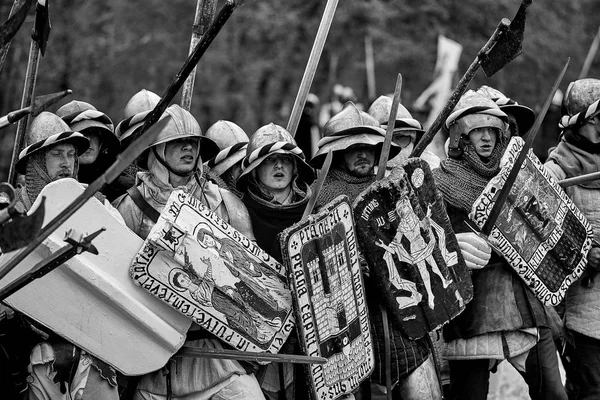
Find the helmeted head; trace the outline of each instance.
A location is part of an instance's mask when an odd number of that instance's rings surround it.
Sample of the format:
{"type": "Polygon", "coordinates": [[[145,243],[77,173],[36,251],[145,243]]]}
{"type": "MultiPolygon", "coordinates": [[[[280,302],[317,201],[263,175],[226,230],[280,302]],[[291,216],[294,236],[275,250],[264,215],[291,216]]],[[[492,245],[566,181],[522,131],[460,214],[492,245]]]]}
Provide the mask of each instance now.
{"type": "Polygon", "coordinates": [[[260,128],[251,136],[245,157],[242,162],[242,172],[236,183],[237,189],[242,192],[246,192],[250,179],[262,184],[269,190],[281,190],[280,186],[287,187],[295,182],[309,185],[315,180],[314,171],[305,161],[305,155],[297,145],[291,134],[281,126],[271,123],[260,128]]]}
{"type": "Polygon", "coordinates": [[[219,120],[211,126],[206,132],[205,136],[215,142],[218,146],[220,150],[218,154],[207,162],[208,167],[215,173],[220,176],[230,171],[232,178],[232,183],[235,182],[241,173],[241,162],[246,155],[249,139],[244,130],[234,123],[229,121],[219,120]]]}
{"type": "Polygon", "coordinates": [[[513,100],[507,97],[501,92],[491,87],[483,85],[475,91],[491,99],[499,106],[500,110],[506,113],[509,119],[509,129],[505,132],[509,134],[508,138],[515,136],[524,136],[531,128],[535,121],[535,112],[530,108],[520,104],[513,100]]]}
{"type": "Polygon", "coordinates": [[[16,167],[18,173],[25,175],[25,180],[27,192],[31,201],[35,199],[44,186],[53,181],[63,178],[76,178],[78,169],[78,155],[84,153],[89,145],[89,140],[80,133],[71,131],[68,125],[58,116],[49,112],[42,112],[32,120],[25,135],[26,147],[20,152],[16,167]]]}
{"type": "Polygon", "coordinates": [[[193,175],[204,158],[210,159],[218,153],[218,146],[211,140],[203,136],[200,126],[192,114],[177,105],[170,105],[160,119],[170,116],[171,118],[164,128],[160,131],[154,141],[137,160],[139,166],[152,172],[161,180],[167,181],[169,172],[181,177],[187,177],[193,175]]]}
{"type": "Polygon", "coordinates": [[[123,110],[123,120],[115,127],[115,133],[121,142],[122,146],[126,147],[131,141],[134,133],[143,126],[146,117],[155,107],[159,102],[161,98],[155,93],[145,89],[142,89],[130,98],[123,110]]]}
{"type": "Polygon", "coordinates": [[[508,123],[508,116],[502,111],[499,108],[494,101],[472,90],[470,90],[461,97],[454,110],[446,120],[445,127],[449,133],[448,155],[453,158],[460,158],[464,152],[467,142],[470,141],[480,157],[487,158],[491,153],[499,142],[505,140],[505,133],[508,123]]]}
{"type": "Polygon", "coordinates": [[[90,146],[85,153],[79,155],[81,165],[88,164],[92,164],[101,156],[105,157],[112,160],[118,155],[120,148],[120,143],[113,131],[113,124],[111,119],[105,114],[99,111],[92,105],[86,102],[74,100],[64,105],[57,110],[56,114],[64,120],[69,126],[72,131],[80,132],[90,140],[90,146]]]}
{"type": "MultiPolygon", "coordinates": [[[[422,124],[412,117],[410,113],[402,104],[398,104],[393,133],[393,142],[401,148],[400,153],[396,158],[398,162],[405,159],[410,155],[415,144],[420,138],[424,132],[422,124]]],[[[367,112],[376,119],[384,130],[387,130],[393,99],[388,96],[381,96],[372,103],[367,112]]]]}
{"type": "MultiPolygon", "coordinates": [[[[348,101],[339,113],[333,116],[325,125],[323,129],[323,136],[318,144],[318,150],[310,162],[313,167],[321,168],[328,152],[332,151],[336,167],[343,167],[351,173],[356,169],[356,175],[362,175],[372,173],[374,165],[378,161],[385,138],[385,131],[374,117],[369,114],[358,109],[354,103],[348,101]]],[[[399,152],[399,147],[393,143],[390,149],[389,159],[395,157],[399,152]]]]}
{"type": "Polygon", "coordinates": [[[600,80],[593,78],[587,78],[571,82],[567,88],[563,100],[563,112],[567,114],[562,116],[559,125],[563,130],[563,136],[565,140],[581,148],[596,153],[600,152],[599,146],[600,142],[600,80]]]}

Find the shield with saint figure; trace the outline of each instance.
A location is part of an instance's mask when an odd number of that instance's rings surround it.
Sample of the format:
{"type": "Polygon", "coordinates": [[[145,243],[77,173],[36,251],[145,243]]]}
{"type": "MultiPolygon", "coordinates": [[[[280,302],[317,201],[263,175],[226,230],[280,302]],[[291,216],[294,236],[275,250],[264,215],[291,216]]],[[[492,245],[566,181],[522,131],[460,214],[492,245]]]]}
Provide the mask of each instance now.
{"type": "Polygon", "coordinates": [[[472,283],[446,212],[441,194],[437,191],[430,168],[424,160],[412,158],[393,170],[389,176],[373,184],[355,200],[354,209],[358,241],[363,254],[382,294],[386,306],[406,335],[412,339],[418,339],[441,326],[460,313],[473,296],[472,283]]]}

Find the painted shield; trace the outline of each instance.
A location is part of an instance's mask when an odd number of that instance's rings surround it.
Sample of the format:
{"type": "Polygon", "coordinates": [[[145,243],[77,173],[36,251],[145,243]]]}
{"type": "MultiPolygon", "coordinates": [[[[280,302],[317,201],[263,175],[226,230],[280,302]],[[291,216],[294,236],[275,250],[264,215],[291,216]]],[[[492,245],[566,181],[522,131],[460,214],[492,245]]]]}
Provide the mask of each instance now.
{"type": "Polygon", "coordinates": [[[263,251],[252,241],[240,233],[194,197],[180,191],[173,191],[159,219],[151,231],[130,269],[132,279],[139,285],[228,344],[242,351],[277,353],[289,335],[294,325],[291,294],[283,273],[283,266],[263,251]]]}
{"type": "MultiPolygon", "coordinates": [[[[559,304],[568,289],[583,273],[587,264],[587,254],[591,246],[593,235],[592,228],[584,216],[568,197],[563,190],[546,171],[531,149],[519,172],[506,202],[489,236],[491,242],[544,304],[553,306],[559,304]]],[[[516,137],[511,140],[501,163],[501,170],[497,176],[491,180],[475,203],[469,216],[480,228],[484,225],[493,206],[495,197],[503,186],[510,171],[523,146],[523,139],[516,137]]]]}
{"type": "Polygon", "coordinates": [[[442,195],[437,191],[430,168],[424,160],[413,158],[407,160],[402,166],[394,169],[388,177],[373,184],[358,197],[353,205],[358,239],[364,257],[390,311],[409,338],[418,339],[446,323],[464,310],[465,304],[471,300],[473,295],[472,283],[444,206],[442,195]]]}
{"type": "Polygon", "coordinates": [[[336,399],[352,392],[373,372],[374,360],[364,288],[359,262],[351,207],[346,196],[340,196],[324,207],[318,214],[314,214],[285,230],[280,237],[284,260],[288,267],[296,312],[297,328],[302,348],[306,355],[328,358],[324,365],[314,365],[310,367],[309,379],[315,400],[336,399]]]}
{"type": "MultiPolygon", "coordinates": [[[[106,230],[91,242],[99,251],[98,255],[85,252],[74,257],[44,276],[35,280],[7,298],[6,303],[127,375],[141,375],[162,368],[184,343],[191,321],[178,313],[134,284],[129,277],[128,267],[143,244],[141,239],[113,215],[119,212],[107,208],[93,197],[77,211],[0,282],[1,289],[67,244],[63,240],[66,231],[73,229],[82,234],[90,234],[105,226],[106,230]]],[[[61,179],[46,185],[29,212],[34,213],[41,203],[42,197],[46,197],[44,221],[45,225],[84,191],[83,185],[72,179],[61,179]]],[[[17,253],[13,252],[0,256],[0,267],[17,253]]]]}

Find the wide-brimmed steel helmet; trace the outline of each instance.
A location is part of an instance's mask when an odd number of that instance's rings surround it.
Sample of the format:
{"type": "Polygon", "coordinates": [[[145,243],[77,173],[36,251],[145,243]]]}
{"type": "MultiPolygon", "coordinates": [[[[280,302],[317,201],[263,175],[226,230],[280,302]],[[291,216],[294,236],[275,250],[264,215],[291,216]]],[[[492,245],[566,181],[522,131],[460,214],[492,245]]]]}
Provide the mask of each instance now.
{"type": "MultiPolygon", "coordinates": [[[[318,150],[309,163],[316,168],[321,168],[328,152],[341,152],[356,144],[375,146],[376,156],[378,160],[385,137],[385,131],[380,125],[377,119],[365,112],[358,109],[354,103],[350,102],[346,102],[342,110],[331,118],[324,126],[323,131],[323,136],[318,143],[318,150]]],[[[398,146],[392,143],[389,156],[390,159],[396,156],[400,150],[398,146]]]]}
{"type": "Polygon", "coordinates": [[[146,89],[142,89],[133,96],[131,98],[127,103],[123,112],[123,120],[119,123],[115,129],[115,133],[123,145],[126,146],[132,139],[132,135],[137,129],[141,128],[145,121],[146,116],[152,111],[161,99],[157,94],[146,89]]]}
{"type": "Polygon", "coordinates": [[[248,146],[246,154],[242,162],[242,172],[236,183],[236,188],[241,191],[245,191],[248,183],[249,174],[255,169],[268,157],[274,154],[289,154],[295,157],[299,175],[302,181],[309,185],[315,180],[314,170],[306,163],[304,154],[298,146],[290,133],[284,127],[271,123],[258,129],[251,137],[248,146]]]}
{"type": "Polygon", "coordinates": [[[453,158],[458,158],[462,156],[469,133],[474,129],[488,127],[497,128],[502,136],[507,128],[508,120],[508,116],[500,109],[496,103],[487,97],[470,89],[468,92],[463,95],[448,118],[446,119],[445,126],[449,133],[448,155],[453,158]]]}
{"type": "Polygon", "coordinates": [[[519,136],[525,135],[532,127],[535,121],[535,112],[530,108],[520,104],[504,95],[502,92],[494,88],[485,85],[478,88],[476,92],[481,94],[489,98],[495,102],[504,113],[513,115],[515,117],[519,132],[519,136]]]}
{"type": "MultiPolygon", "coordinates": [[[[389,121],[389,116],[391,111],[393,99],[388,96],[382,95],[373,102],[367,111],[367,113],[374,117],[378,121],[382,128],[386,129],[389,121]]],[[[398,131],[407,130],[416,131],[419,137],[424,131],[421,123],[412,117],[410,113],[402,104],[398,104],[394,127],[394,131],[398,131]]]]}
{"type": "Polygon", "coordinates": [[[233,122],[224,120],[219,120],[207,129],[205,136],[215,142],[218,146],[220,150],[216,156],[206,163],[216,175],[221,175],[234,165],[241,161],[245,156],[249,140],[248,136],[243,129],[233,122]]]}
{"type": "Polygon", "coordinates": [[[26,161],[32,155],[48,149],[59,144],[72,143],[76,149],[79,156],[89,148],[89,140],[79,132],[73,132],[66,123],[58,115],[44,111],[34,118],[30,124],[25,136],[26,146],[19,154],[18,160],[16,164],[16,171],[21,174],[25,174],[26,170],[26,161]]]}
{"type": "Polygon", "coordinates": [[[215,156],[219,150],[218,146],[210,139],[202,135],[202,131],[197,121],[191,113],[176,104],[173,104],[167,108],[160,119],[164,119],[168,114],[171,118],[165,127],[159,133],[155,139],[138,159],[137,163],[142,168],[147,169],[147,157],[151,148],[161,144],[176,140],[191,138],[198,139],[200,144],[200,157],[203,159],[209,159],[215,156]]]}
{"type": "Polygon", "coordinates": [[[56,114],[64,120],[69,126],[71,130],[81,133],[88,129],[92,129],[100,136],[103,146],[103,151],[110,156],[115,156],[119,153],[120,147],[120,142],[113,130],[114,128],[112,120],[106,114],[99,111],[92,105],[86,102],[74,100],[64,105],[57,110],[56,114]]]}
{"type": "Polygon", "coordinates": [[[585,78],[570,83],[565,93],[562,106],[564,115],[561,118],[559,125],[562,129],[569,128],[577,128],[596,116],[600,113],[600,80],[593,78],[585,78]]]}

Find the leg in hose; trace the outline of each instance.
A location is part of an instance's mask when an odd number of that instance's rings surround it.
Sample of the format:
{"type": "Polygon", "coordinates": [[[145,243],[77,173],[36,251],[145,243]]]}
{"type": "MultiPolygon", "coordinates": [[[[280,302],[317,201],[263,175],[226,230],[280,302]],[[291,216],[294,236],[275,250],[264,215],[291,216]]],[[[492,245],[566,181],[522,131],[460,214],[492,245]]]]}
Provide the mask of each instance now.
{"type": "Polygon", "coordinates": [[[398,386],[394,389],[393,393],[399,392],[401,400],[437,400],[442,398],[438,376],[432,356],[431,356],[407,377],[399,382],[398,386]]]}
{"type": "Polygon", "coordinates": [[[489,380],[490,372],[488,359],[474,360],[449,360],[451,384],[450,382],[450,400],[486,400],[489,389],[489,380]]]}

